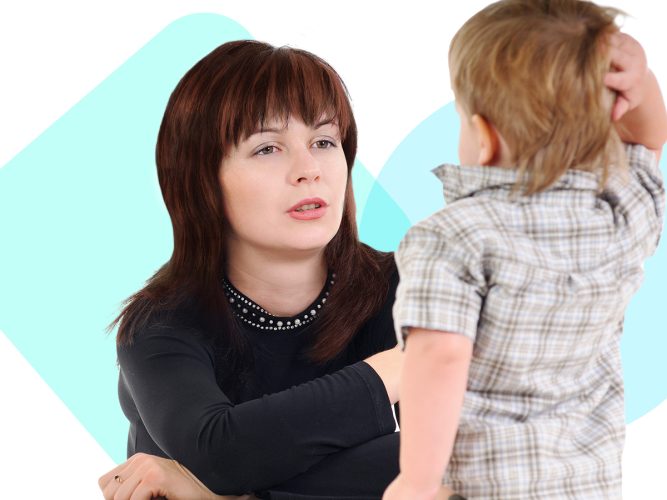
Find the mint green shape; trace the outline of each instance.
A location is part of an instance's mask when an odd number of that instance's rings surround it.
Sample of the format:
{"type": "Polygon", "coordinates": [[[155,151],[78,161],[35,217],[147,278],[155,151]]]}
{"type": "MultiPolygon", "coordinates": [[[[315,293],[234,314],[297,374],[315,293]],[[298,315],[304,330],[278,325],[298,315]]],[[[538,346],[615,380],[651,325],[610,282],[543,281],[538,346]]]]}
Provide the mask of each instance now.
{"type": "Polygon", "coordinates": [[[352,172],[352,180],[353,184],[356,208],[356,217],[358,226],[360,226],[368,199],[373,188],[376,182],[376,180],[360,162],[356,159],[352,172]]]}
{"type": "MultiPolygon", "coordinates": [[[[127,421],[118,404],[114,333],[105,336],[105,329],[119,311],[121,302],[143,286],[144,282],[171,256],[172,230],[159,190],[154,159],[154,150],[158,129],[169,95],[182,75],[198,60],[223,42],[252,38],[242,25],[216,14],[196,14],[179,19],[167,27],[0,170],[0,328],[98,442],[118,463],[126,458],[127,421]]],[[[362,208],[375,180],[358,161],[353,172],[362,208]]]]}
{"type": "Polygon", "coordinates": [[[405,137],[392,153],[378,176],[378,182],[401,208],[412,225],[427,217],[444,206],[444,199],[442,185],[432,173],[432,169],[443,163],[458,163],[458,140],[460,124],[454,103],[450,102],[433,113],[425,119],[405,137]]]}
{"type": "MultiPolygon", "coordinates": [[[[243,27],[221,15],[201,14],[184,17],[172,23],[0,170],[0,233],[2,237],[0,264],[0,328],[115,461],[124,460],[128,426],[117,400],[117,368],[113,334],[108,337],[103,331],[119,310],[120,302],[138,289],[172,253],[171,227],[160,195],[154,163],[154,148],[160,121],[169,96],[181,76],[200,58],[225,41],[251,37],[243,27]]],[[[49,408],[45,408],[44,419],[49,417],[49,408]]]]}
{"type": "MultiPolygon", "coordinates": [[[[362,221],[362,237],[379,248],[394,250],[407,227],[443,207],[442,185],[430,171],[433,167],[444,162],[457,163],[459,120],[453,103],[449,103],[435,112],[416,127],[397,147],[380,173],[366,206],[362,221]]],[[[646,262],[644,283],[626,311],[623,339],[621,345],[624,373],[626,422],[632,422],[654,408],[667,398],[667,364],[664,360],[667,349],[667,317],[665,311],[665,284],[667,280],[667,245],[664,240],[655,255],[646,262]]],[[[663,154],[660,166],[663,173],[667,172],[667,155],[663,154]]]]}
{"type": "Polygon", "coordinates": [[[431,172],[434,167],[445,162],[456,163],[459,125],[454,105],[450,103],[437,111],[423,121],[399,144],[383,167],[369,196],[360,223],[360,233],[363,240],[372,246],[387,251],[394,251],[410,226],[435,212],[444,206],[442,186],[431,172]]]}
{"type": "Polygon", "coordinates": [[[410,223],[405,214],[394,200],[377,181],[372,187],[362,215],[359,227],[360,237],[367,244],[379,250],[388,251],[394,251],[404,234],[410,228],[410,223]]]}
{"type": "MultiPolygon", "coordinates": [[[[115,461],[124,461],[127,424],[116,398],[117,375],[114,338],[102,332],[118,312],[121,301],[139,289],[151,274],[170,257],[172,247],[171,228],[159,191],[154,162],[154,146],[161,117],[171,90],[190,67],[213,48],[229,40],[250,38],[248,32],[235,22],[216,14],[199,14],[177,19],[5,166],[0,171],[0,328],[115,461]]],[[[438,163],[455,160],[456,119],[447,105],[423,122],[399,145],[376,181],[358,161],[353,172],[361,239],[380,249],[393,250],[410,225],[443,205],[440,185],[427,171],[438,163]]],[[[628,309],[623,347],[629,422],[642,415],[667,397],[667,365],[663,361],[667,340],[662,293],[667,276],[667,250],[663,244],[657,255],[646,264],[647,281],[628,309]]],[[[49,408],[44,408],[44,418],[49,418],[49,408]]]]}

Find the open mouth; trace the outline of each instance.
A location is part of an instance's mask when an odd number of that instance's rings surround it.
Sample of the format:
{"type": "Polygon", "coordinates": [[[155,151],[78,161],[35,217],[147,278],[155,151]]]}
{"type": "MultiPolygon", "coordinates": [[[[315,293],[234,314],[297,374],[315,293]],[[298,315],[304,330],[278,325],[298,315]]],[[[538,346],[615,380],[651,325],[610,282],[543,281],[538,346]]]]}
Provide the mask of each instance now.
{"type": "Polygon", "coordinates": [[[313,203],[309,204],[306,204],[299,207],[295,209],[295,211],[300,212],[316,209],[321,207],[321,204],[317,203],[313,203]]]}

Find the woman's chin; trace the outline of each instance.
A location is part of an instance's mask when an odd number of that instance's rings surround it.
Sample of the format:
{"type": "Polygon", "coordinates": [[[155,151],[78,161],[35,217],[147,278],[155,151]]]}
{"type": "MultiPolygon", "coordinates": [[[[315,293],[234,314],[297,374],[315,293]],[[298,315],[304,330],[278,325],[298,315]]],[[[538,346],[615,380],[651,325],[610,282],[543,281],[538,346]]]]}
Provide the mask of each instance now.
{"type": "Polygon", "coordinates": [[[337,233],[338,229],[338,225],[334,226],[331,224],[319,224],[309,224],[298,227],[293,227],[283,235],[286,246],[290,247],[296,250],[320,250],[324,249],[337,233]]]}
{"type": "Polygon", "coordinates": [[[335,231],[327,230],[317,231],[319,230],[311,229],[308,231],[300,232],[296,232],[289,237],[285,242],[284,248],[286,251],[303,252],[313,251],[311,252],[323,251],[330,241],[332,240],[336,233],[335,231]]]}

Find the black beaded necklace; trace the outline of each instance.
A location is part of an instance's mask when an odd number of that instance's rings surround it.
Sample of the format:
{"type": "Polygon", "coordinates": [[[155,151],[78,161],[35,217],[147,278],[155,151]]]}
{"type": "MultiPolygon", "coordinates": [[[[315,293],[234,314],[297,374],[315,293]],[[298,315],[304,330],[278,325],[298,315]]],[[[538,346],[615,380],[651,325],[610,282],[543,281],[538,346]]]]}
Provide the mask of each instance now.
{"type": "Polygon", "coordinates": [[[271,331],[290,331],[299,330],[314,321],[319,315],[327,300],[330,288],[335,282],[336,273],[329,273],[323,289],[317,298],[302,312],[294,316],[288,317],[274,316],[236,289],[227,279],[223,277],[224,292],[230,304],[234,315],[248,325],[258,330],[271,331]]]}

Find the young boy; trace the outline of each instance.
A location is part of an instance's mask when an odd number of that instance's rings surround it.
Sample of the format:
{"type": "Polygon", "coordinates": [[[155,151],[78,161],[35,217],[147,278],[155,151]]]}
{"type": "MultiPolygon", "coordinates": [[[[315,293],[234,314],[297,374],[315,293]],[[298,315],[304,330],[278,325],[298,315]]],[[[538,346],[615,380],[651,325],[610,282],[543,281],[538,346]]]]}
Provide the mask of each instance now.
{"type": "Polygon", "coordinates": [[[393,313],[398,335],[406,344],[401,387],[401,473],[386,491],[384,499],[434,499],[443,481],[468,499],[621,499],[621,459],[624,435],[623,385],[619,345],[625,308],[642,280],[642,262],[655,250],[662,225],[664,192],[657,160],[667,136],[667,114],[654,76],[648,71],[641,46],[614,26],[615,11],[577,0],[506,0],[492,4],[471,18],[457,33],[450,47],[450,71],[461,123],[459,154],[462,166],[444,165],[434,171],[443,183],[448,206],[409,230],[396,255],[401,279],[393,313]]]}

